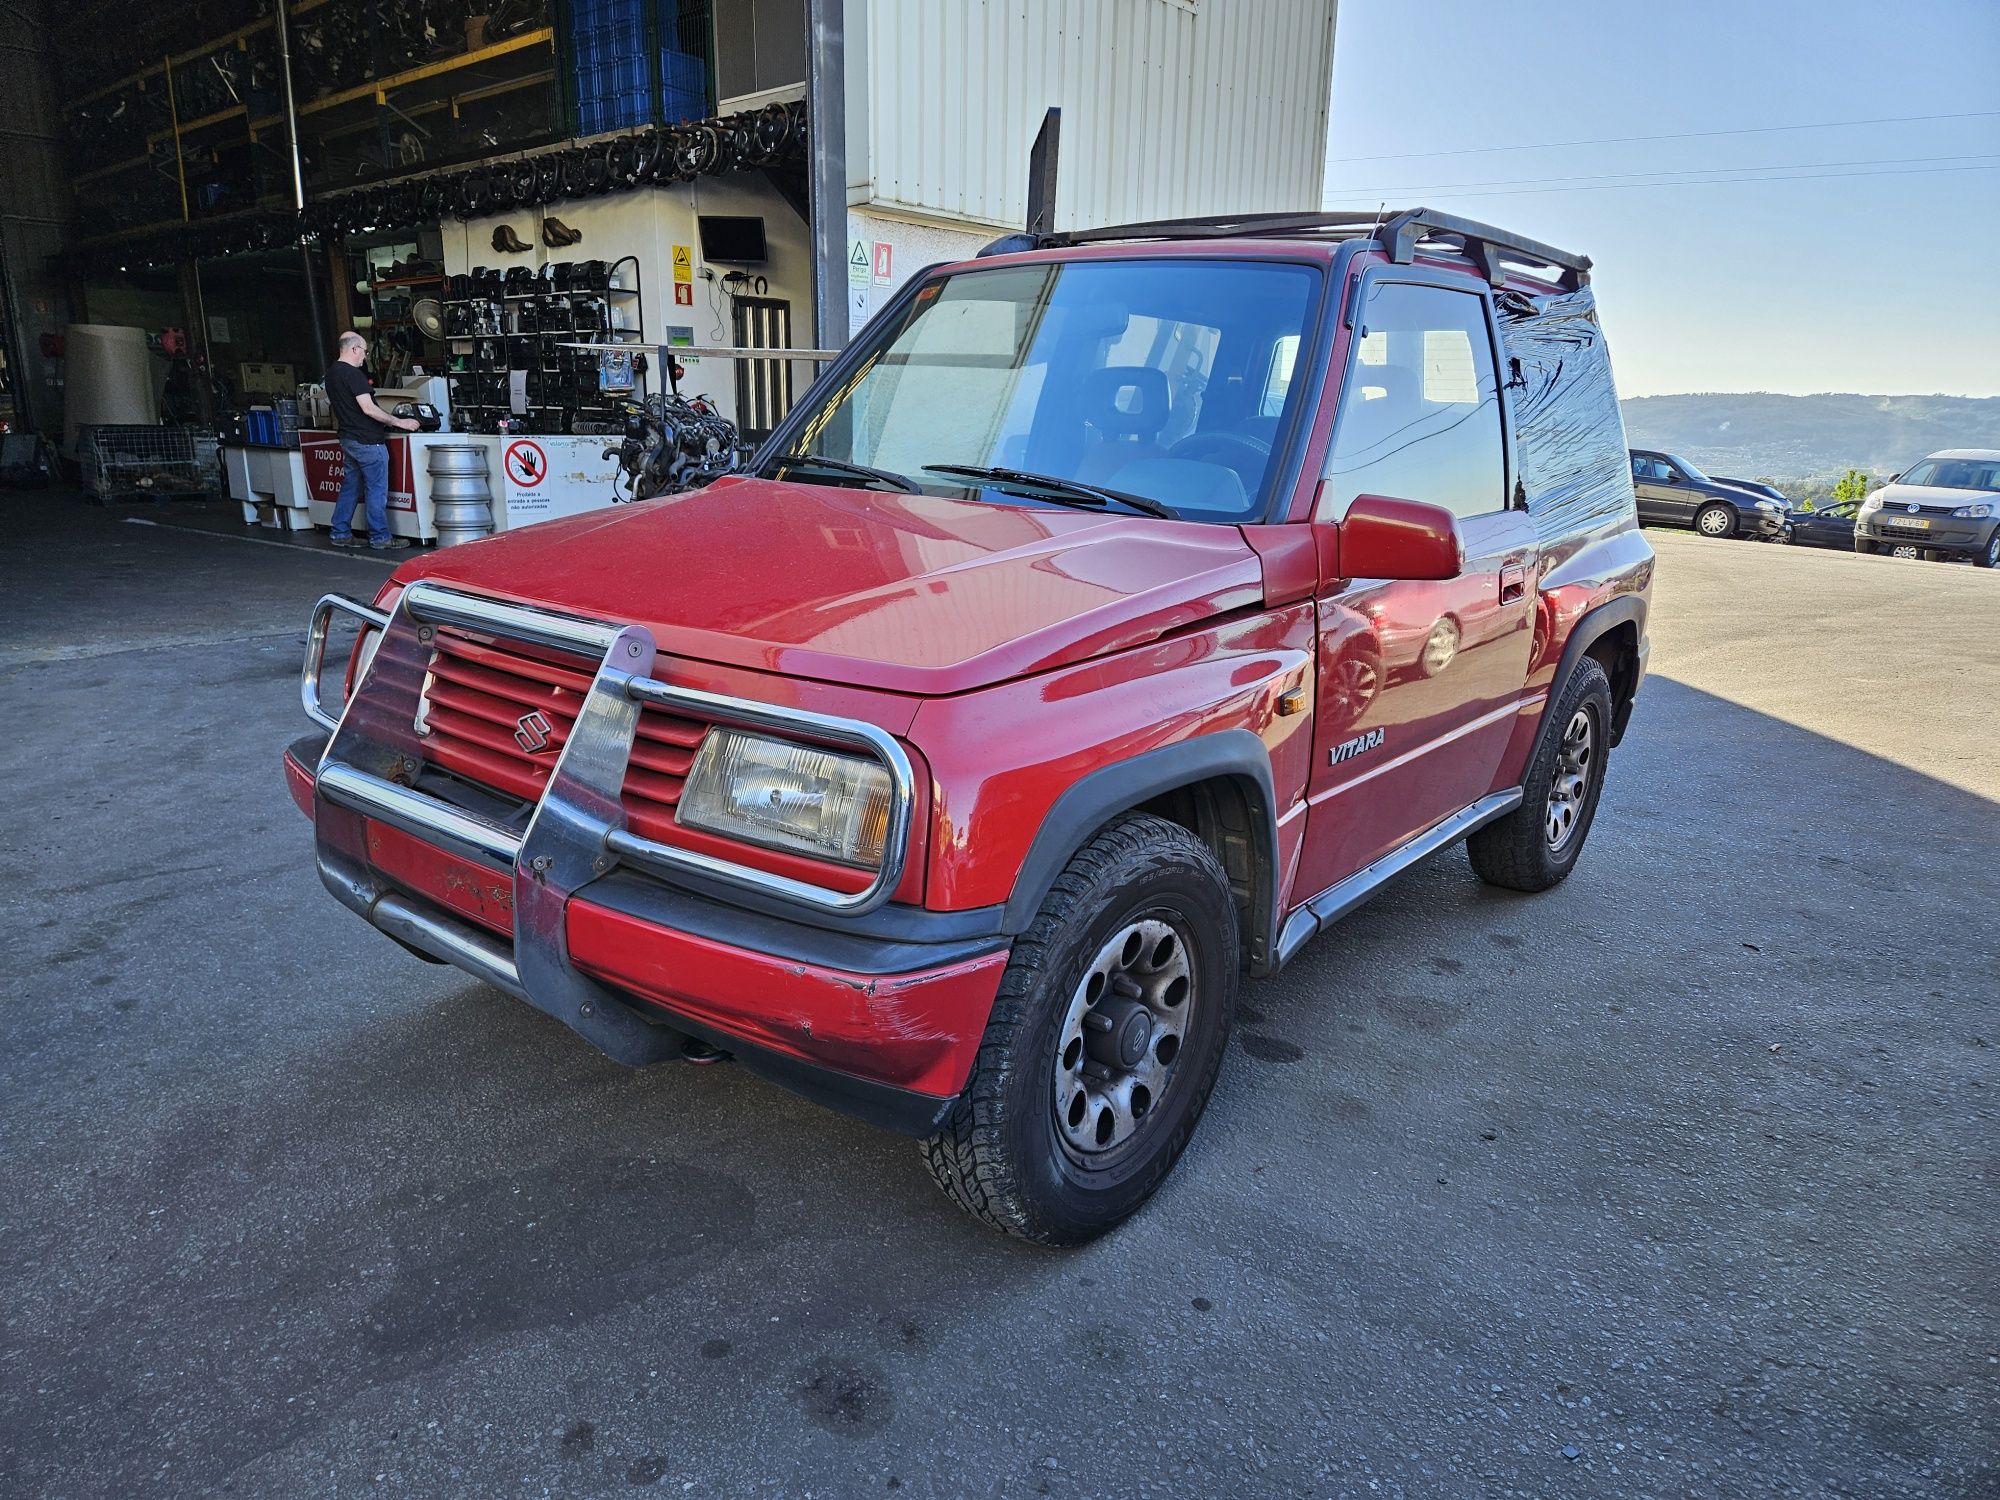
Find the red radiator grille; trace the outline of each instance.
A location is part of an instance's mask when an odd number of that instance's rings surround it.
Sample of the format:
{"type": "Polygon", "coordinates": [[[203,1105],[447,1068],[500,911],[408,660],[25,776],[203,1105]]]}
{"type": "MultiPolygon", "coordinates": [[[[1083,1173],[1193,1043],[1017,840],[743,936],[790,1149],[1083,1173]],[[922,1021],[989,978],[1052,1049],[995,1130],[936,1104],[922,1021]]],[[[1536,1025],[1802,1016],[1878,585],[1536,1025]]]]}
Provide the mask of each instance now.
{"type": "MultiPolygon", "coordinates": [[[[475,783],[526,800],[539,799],[592,677],[560,656],[517,643],[487,646],[451,629],[438,629],[417,721],[429,760],[475,783]],[[530,751],[518,739],[524,717],[538,712],[548,724],[546,747],[530,751]]],[[[622,800],[633,832],[657,840],[668,838],[684,779],[709,725],[648,705],[642,708],[622,800]]]]}

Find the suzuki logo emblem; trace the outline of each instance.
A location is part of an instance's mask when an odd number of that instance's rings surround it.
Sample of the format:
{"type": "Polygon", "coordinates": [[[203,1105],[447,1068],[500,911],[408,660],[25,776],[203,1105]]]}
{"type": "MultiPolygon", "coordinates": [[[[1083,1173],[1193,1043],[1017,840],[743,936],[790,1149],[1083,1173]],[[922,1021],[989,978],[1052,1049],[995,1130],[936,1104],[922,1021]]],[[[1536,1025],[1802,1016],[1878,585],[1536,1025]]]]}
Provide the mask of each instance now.
{"type": "Polygon", "coordinates": [[[514,738],[523,750],[532,754],[548,748],[553,736],[553,725],[540,711],[532,711],[518,718],[514,738]]]}

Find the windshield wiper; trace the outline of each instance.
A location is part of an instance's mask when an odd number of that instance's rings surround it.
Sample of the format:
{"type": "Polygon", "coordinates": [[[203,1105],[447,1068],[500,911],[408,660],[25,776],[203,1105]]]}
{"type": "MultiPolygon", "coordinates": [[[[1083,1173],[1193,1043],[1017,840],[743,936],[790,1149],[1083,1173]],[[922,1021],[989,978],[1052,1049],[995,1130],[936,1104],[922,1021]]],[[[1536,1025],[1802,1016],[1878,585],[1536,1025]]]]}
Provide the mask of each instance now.
{"type": "Polygon", "coordinates": [[[1064,478],[1004,467],[988,467],[954,464],[924,464],[924,471],[991,481],[998,487],[1029,492],[1041,497],[1086,508],[1100,508],[1116,504],[1162,519],[1178,519],[1177,514],[1164,504],[1152,499],[1064,478]]]}
{"type": "Polygon", "coordinates": [[[803,453],[787,453],[773,459],[768,467],[780,466],[801,469],[817,469],[827,472],[872,480],[906,493],[921,493],[920,486],[906,476],[890,471],[817,454],[803,453]]]}

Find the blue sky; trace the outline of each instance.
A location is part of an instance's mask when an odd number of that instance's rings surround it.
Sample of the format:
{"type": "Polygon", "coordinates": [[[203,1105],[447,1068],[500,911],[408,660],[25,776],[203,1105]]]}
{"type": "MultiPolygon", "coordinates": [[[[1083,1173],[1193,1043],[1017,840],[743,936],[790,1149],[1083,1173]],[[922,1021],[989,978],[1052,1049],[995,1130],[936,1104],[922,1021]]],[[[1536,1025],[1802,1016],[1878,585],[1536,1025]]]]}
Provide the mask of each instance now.
{"type": "Polygon", "coordinates": [[[1330,116],[1327,204],[1340,207],[1425,206],[1461,212],[1588,255],[1623,395],[1744,390],[2000,396],[2000,0],[1572,0],[1567,4],[1500,4],[1482,0],[1340,0],[1330,116]],[[1817,180],[1743,180],[1697,185],[1604,186],[1613,174],[1710,172],[1736,167],[1742,179],[1817,173],[1817,180]],[[1605,139],[1980,112],[1983,117],[1614,143],[1605,139]],[[1557,149],[1468,149],[1578,141],[1557,149]]]}

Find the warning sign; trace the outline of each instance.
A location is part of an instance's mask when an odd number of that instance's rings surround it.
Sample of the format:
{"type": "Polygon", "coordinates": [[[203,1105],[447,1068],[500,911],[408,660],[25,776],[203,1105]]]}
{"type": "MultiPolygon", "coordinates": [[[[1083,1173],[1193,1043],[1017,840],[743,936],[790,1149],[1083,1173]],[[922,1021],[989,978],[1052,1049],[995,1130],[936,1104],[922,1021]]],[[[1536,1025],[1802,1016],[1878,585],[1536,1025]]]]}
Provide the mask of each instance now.
{"type": "Polygon", "coordinates": [[[866,287],[871,283],[871,256],[868,241],[857,238],[851,241],[847,258],[848,278],[851,286],[866,287]]]}
{"type": "Polygon", "coordinates": [[[687,282],[677,282],[674,287],[674,300],[676,305],[687,306],[692,306],[692,284],[687,282]]]}
{"type": "Polygon", "coordinates": [[[672,247],[673,265],[673,274],[675,282],[692,282],[692,252],[690,246],[677,244],[672,247]]]}
{"type": "Polygon", "coordinates": [[[873,281],[879,285],[886,285],[891,282],[892,246],[889,242],[873,242],[873,281]]]}
{"type": "Polygon", "coordinates": [[[548,471],[546,454],[539,444],[528,440],[518,440],[509,444],[504,453],[504,467],[508,480],[520,488],[534,488],[542,482],[548,471]]]}

